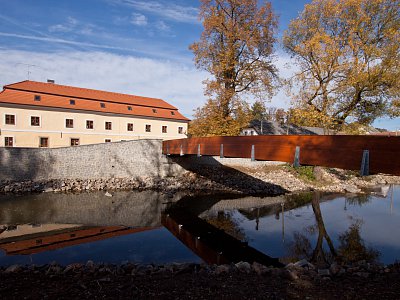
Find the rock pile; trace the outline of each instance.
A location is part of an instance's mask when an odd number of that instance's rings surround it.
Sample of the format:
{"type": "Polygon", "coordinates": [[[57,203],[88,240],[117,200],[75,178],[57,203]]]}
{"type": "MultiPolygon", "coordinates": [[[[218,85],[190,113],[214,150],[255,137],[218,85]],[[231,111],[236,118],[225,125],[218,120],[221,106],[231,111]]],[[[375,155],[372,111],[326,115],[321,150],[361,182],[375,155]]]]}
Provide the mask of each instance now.
{"type": "Polygon", "coordinates": [[[141,264],[126,262],[117,265],[111,264],[94,263],[93,261],[89,261],[85,264],[75,263],[64,266],[60,265],[55,262],[44,265],[35,265],[23,266],[18,264],[5,267],[0,267],[0,273],[6,274],[13,273],[42,273],[46,275],[79,274],[85,273],[89,274],[112,275],[120,275],[143,276],[148,275],[197,273],[202,274],[217,275],[234,273],[255,274],[262,276],[266,276],[271,275],[294,281],[299,279],[316,280],[314,281],[327,280],[342,276],[351,276],[367,278],[381,274],[391,273],[400,275],[400,264],[385,265],[369,263],[365,261],[360,261],[352,264],[340,265],[333,263],[328,267],[324,268],[319,268],[310,263],[306,260],[302,260],[295,263],[289,263],[283,268],[268,267],[256,262],[251,264],[247,262],[243,262],[221,265],[210,265],[203,263],[174,263],[161,265],[149,264],[141,264]]]}
{"type": "Polygon", "coordinates": [[[319,167],[314,168],[315,180],[308,180],[303,178],[292,169],[285,166],[237,169],[231,168],[206,166],[195,172],[189,172],[179,177],[167,177],[163,178],[157,177],[113,178],[87,179],[74,179],[39,181],[28,181],[20,182],[0,181],[0,193],[54,192],[77,192],[107,190],[153,190],[172,195],[178,191],[186,191],[190,192],[203,191],[238,193],[249,195],[277,195],[292,192],[315,190],[327,192],[335,192],[362,193],[366,190],[378,185],[391,184],[400,184],[400,176],[377,175],[361,177],[353,172],[336,169],[331,169],[319,167]]]}

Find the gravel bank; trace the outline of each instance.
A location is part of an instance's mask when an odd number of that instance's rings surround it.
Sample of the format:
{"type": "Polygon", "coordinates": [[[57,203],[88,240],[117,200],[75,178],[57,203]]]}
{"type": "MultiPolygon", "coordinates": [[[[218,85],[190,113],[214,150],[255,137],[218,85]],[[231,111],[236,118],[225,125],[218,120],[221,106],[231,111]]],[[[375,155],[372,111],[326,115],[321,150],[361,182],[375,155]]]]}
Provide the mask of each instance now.
{"type": "Polygon", "coordinates": [[[328,192],[364,193],[374,187],[389,184],[400,184],[400,177],[380,174],[371,176],[361,177],[354,172],[337,169],[333,169],[318,167],[303,167],[295,169],[287,165],[266,165],[257,167],[229,166],[204,166],[199,170],[189,171],[181,177],[169,177],[165,178],[149,177],[127,178],[109,178],[92,180],[78,179],[55,180],[34,182],[30,181],[18,182],[0,181],[0,193],[56,192],[57,193],[108,190],[112,191],[119,190],[153,190],[172,195],[177,191],[192,192],[202,191],[238,193],[248,195],[276,195],[293,192],[316,190],[328,192]]]}

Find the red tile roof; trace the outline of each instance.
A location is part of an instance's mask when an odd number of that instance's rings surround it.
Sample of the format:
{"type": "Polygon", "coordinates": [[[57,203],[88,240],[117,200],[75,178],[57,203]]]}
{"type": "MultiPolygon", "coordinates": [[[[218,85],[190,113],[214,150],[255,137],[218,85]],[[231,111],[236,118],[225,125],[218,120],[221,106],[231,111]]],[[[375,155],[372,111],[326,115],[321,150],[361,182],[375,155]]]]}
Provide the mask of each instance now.
{"type": "Polygon", "coordinates": [[[6,103],[36,106],[79,110],[122,114],[136,116],[141,116],[189,121],[189,119],[180,114],[177,108],[160,99],[95,90],[61,85],[50,83],[46,83],[31,81],[24,81],[4,86],[3,90],[0,94],[0,103],[6,103]],[[34,101],[35,94],[41,97],[40,101],[34,101]],[[69,100],[75,100],[75,105],[71,105],[69,100]],[[100,103],[105,103],[105,108],[100,107],[100,103]],[[128,111],[128,106],[132,108],[128,111]]]}

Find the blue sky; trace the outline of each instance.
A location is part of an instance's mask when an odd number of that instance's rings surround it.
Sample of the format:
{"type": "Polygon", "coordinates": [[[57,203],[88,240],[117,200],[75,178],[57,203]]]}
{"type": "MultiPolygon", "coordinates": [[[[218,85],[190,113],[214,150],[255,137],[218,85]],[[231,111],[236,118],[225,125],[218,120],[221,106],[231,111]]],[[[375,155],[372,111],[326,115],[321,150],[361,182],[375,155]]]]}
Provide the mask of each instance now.
{"type": "MultiPolygon", "coordinates": [[[[200,1],[194,0],[75,0],[64,1],[44,0],[0,0],[1,9],[0,14],[0,85],[28,79],[42,81],[53,78],[56,83],[161,98],[178,107],[183,114],[191,118],[194,110],[205,102],[202,81],[206,79],[208,74],[194,67],[192,54],[187,47],[199,38],[203,28],[197,18],[200,1]]],[[[279,16],[279,36],[291,21],[309,0],[272,0],[273,9],[279,16]]],[[[278,45],[275,62],[280,70],[281,76],[289,76],[292,70],[287,67],[291,60],[278,45]]],[[[290,101],[283,91],[278,91],[271,101],[270,106],[287,108],[290,101]]],[[[375,122],[375,126],[396,129],[400,127],[399,120],[383,120],[375,122]]]]}

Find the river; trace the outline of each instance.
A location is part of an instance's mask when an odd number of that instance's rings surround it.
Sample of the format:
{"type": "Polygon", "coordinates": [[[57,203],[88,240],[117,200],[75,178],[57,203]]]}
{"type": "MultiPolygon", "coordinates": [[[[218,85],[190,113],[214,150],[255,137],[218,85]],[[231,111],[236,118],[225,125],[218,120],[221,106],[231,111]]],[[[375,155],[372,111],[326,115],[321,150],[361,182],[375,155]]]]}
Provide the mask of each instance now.
{"type": "Polygon", "coordinates": [[[177,262],[200,262],[221,263],[239,260],[260,260],[273,264],[275,258],[284,263],[305,259],[319,263],[330,262],[334,259],[345,261],[376,261],[388,264],[400,259],[400,186],[383,186],[367,195],[306,193],[280,197],[241,197],[233,195],[191,196],[178,194],[171,198],[156,192],[115,192],[111,198],[103,192],[72,194],[48,193],[0,196],[0,265],[5,266],[13,264],[46,264],[54,261],[64,265],[77,262],[84,263],[89,260],[106,263],[121,263],[127,261],[146,264],[151,263],[159,264],[177,262]]]}

